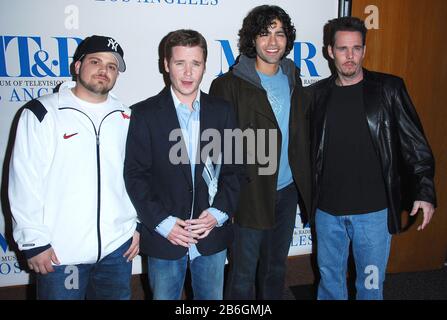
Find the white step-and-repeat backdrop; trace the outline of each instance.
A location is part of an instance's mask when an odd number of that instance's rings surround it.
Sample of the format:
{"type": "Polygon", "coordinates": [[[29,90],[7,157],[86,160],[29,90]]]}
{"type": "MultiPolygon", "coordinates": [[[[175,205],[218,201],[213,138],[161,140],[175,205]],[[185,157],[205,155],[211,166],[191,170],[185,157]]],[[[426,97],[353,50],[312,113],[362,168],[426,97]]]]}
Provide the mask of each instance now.
{"type": "MultiPolygon", "coordinates": [[[[330,75],[328,65],[322,54],[323,26],[328,20],[337,16],[338,0],[111,0],[1,0],[0,5],[0,157],[2,169],[0,228],[0,286],[23,284],[29,281],[28,274],[20,268],[25,265],[16,256],[16,247],[12,239],[12,224],[7,195],[7,170],[9,157],[11,125],[18,110],[29,100],[51,92],[58,83],[70,79],[69,67],[76,46],[85,37],[94,34],[106,35],[115,38],[124,49],[127,69],[118,79],[114,92],[122,101],[129,105],[158,93],[164,85],[158,66],[158,53],[160,40],[170,31],[182,28],[194,29],[202,33],[207,40],[209,53],[206,72],[201,88],[207,93],[211,80],[229,69],[238,55],[237,34],[243,19],[250,9],[258,5],[271,3],[280,6],[288,12],[297,30],[297,37],[293,51],[289,55],[301,69],[304,86],[330,75]]],[[[298,213],[289,255],[309,254],[311,250],[311,236],[309,228],[302,224],[298,213]]],[[[134,260],[134,273],[141,272],[141,260],[134,260]]]]}

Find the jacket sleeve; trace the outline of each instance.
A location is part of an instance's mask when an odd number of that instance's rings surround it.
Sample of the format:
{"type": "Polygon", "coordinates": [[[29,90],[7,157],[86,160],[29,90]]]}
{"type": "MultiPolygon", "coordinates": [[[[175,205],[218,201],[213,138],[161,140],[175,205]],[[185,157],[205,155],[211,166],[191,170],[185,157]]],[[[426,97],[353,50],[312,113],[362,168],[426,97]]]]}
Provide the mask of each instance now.
{"type": "MultiPolygon", "coordinates": [[[[10,161],[8,193],[13,220],[13,236],[18,245],[20,250],[25,250],[25,255],[29,258],[48,248],[51,242],[50,230],[44,223],[44,204],[45,177],[49,170],[54,148],[54,142],[52,122],[49,116],[40,117],[35,110],[25,108],[20,116],[13,150],[10,161]]],[[[43,110],[45,115],[46,110],[40,102],[32,101],[33,105],[43,110]]]]}
{"type": "Polygon", "coordinates": [[[412,178],[413,187],[415,200],[420,200],[430,202],[436,207],[437,204],[434,183],[434,174],[435,166],[433,154],[425,136],[423,129],[415,108],[413,104],[402,79],[400,79],[396,94],[394,95],[395,99],[395,104],[393,110],[395,115],[398,128],[398,132],[401,149],[402,157],[409,172],[412,178]]]}
{"type": "Polygon", "coordinates": [[[137,212],[139,221],[150,230],[154,230],[158,225],[170,215],[152,190],[156,187],[152,172],[152,139],[150,135],[148,126],[143,114],[136,108],[132,111],[126,145],[126,153],[124,165],[124,178],[127,191],[130,198],[137,212]]]}
{"type": "MultiPolygon", "coordinates": [[[[230,124],[228,125],[241,129],[239,124],[238,105],[237,93],[232,85],[228,79],[220,77],[212,81],[209,91],[209,95],[221,98],[230,103],[231,109],[233,110],[229,113],[229,117],[227,120],[230,124]]],[[[245,165],[238,165],[237,168],[237,176],[239,180],[240,187],[242,187],[248,182],[249,176],[245,165]]],[[[233,156],[234,154],[234,148],[233,150],[233,156]]]]}
{"type": "MultiPolygon", "coordinates": [[[[219,178],[217,192],[213,202],[212,208],[213,207],[227,214],[230,220],[237,208],[241,186],[242,176],[242,165],[236,164],[235,159],[236,158],[235,149],[236,149],[231,141],[225,141],[225,134],[222,143],[221,150],[223,150],[222,162],[222,166],[219,178]],[[224,153],[228,147],[224,145],[231,142],[232,154],[232,158],[230,163],[228,163],[228,159],[224,153]]],[[[228,104],[226,104],[226,118],[224,128],[228,130],[233,130],[237,127],[233,108],[228,104]]]]}

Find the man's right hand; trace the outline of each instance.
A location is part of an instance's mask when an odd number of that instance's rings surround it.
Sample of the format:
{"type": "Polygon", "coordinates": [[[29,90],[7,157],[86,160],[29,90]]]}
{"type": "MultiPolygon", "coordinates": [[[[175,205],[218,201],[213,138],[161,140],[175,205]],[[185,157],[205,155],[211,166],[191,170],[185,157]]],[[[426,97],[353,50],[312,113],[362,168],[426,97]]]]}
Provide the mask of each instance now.
{"type": "Polygon", "coordinates": [[[53,249],[54,248],[48,248],[48,249],[33,257],[29,259],[28,260],[28,265],[30,269],[37,273],[40,273],[44,275],[50,272],[54,272],[54,269],[52,265],[52,262],[58,265],[60,264],[60,263],[53,249]]]}
{"type": "Polygon", "coordinates": [[[176,245],[180,245],[189,248],[191,243],[196,244],[197,242],[196,237],[197,239],[198,235],[186,230],[185,228],[187,225],[184,221],[178,218],[177,217],[176,222],[176,223],[169,234],[167,238],[172,244],[176,245]]]}

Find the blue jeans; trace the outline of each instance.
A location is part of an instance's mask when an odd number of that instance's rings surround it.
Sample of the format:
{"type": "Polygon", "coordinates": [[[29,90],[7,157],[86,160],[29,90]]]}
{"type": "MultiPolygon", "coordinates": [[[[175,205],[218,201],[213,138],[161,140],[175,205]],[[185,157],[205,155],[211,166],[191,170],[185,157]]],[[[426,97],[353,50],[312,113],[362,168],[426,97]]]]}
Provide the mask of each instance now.
{"type": "Polygon", "coordinates": [[[321,277],[318,289],[318,300],[344,300],[348,299],[346,280],[348,254],[351,241],[356,269],[356,299],[361,300],[383,300],[383,286],[389,254],[391,238],[387,225],[387,209],[371,213],[352,215],[334,216],[317,208],[316,216],[317,254],[318,265],[321,277]]]}
{"type": "Polygon", "coordinates": [[[298,198],[298,194],[294,182],[292,184],[278,191],[276,195],[275,220],[275,224],[272,229],[260,230],[246,227],[242,227],[236,223],[234,225],[234,241],[230,253],[230,266],[225,298],[232,300],[251,300],[255,299],[266,300],[279,300],[283,299],[286,269],[286,262],[288,253],[292,239],[295,222],[298,198]],[[255,290],[255,284],[257,284],[257,290],[255,290]]]}
{"type": "MultiPolygon", "coordinates": [[[[215,254],[207,256],[198,256],[189,263],[190,267],[193,295],[194,300],[222,300],[223,296],[223,289],[224,269],[227,250],[225,249],[215,254]]],[[[148,257],[148,269],[149,283],[153,296],[153,300],[179,300],[181,296],[186,274],[188,264],[189,256],[187,255],[177,260],[170,260],[148,257]]]]}
{"type": "Polygon", "coordinates": [[[130,246],[132,238],[120,247],[96,263],[92,264],[65,265],[53,266],[55,271],[45,275],[37,274],[37,298],[41,300],[81,300],[85,299],[100,300],[129,300],[131,296],[131,291],[130,286],[131,278],[132,262],[127,262],[123,255],[130,246]]]}

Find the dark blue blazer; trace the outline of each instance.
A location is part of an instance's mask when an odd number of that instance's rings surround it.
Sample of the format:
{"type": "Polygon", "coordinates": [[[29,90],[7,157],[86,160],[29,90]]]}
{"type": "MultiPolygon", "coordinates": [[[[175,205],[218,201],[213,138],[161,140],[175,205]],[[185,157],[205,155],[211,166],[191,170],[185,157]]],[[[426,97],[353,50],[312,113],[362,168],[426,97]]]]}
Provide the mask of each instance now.
{"type": "MultiPolygon", "coordinates": [[[[149,256],[164,259],[178,259],[187,253],[187,248],[173,244],[154,230],[163,220],[172,215],[183,220],[189,219],[193,198],[193,187],[190,164],[172,164],[169,158],[170,149],[179,141],[168,141],[171,131],[180,127],[170,90],[168,86],[157,95],[132,106],[132,112],[127,141],[124,169],[124,176],[127,190],[142,224],[140,247],[141,252],[149,256]]],[[[210,255],[218,252],[228,247],[232,240],[232,216],[237,207],[240,188],[241,173],[239,165],[222,163],[219,179],[218,190],[212,206],[228,214],[229,218],[223,226],[214,228],[206,238],[199,240],[197,247],[201,255],[210,255]]],[[[209,128],[217,129],[222,137],[221,141],[222,159],[224,159],[224,129],[236,129],[236,121],[233,109],[228,102],[201,92],[200,101],[200,133],[209,128]]],[[[210,207],[208,200],[208,187],[202,176],[202,172],[205,167],[201,158],[195,166],[195,193],[193,217],[197,218],[204,210],[210,207]]],[[[209,142],[201,140],[198,152],[209,142]]]]}

